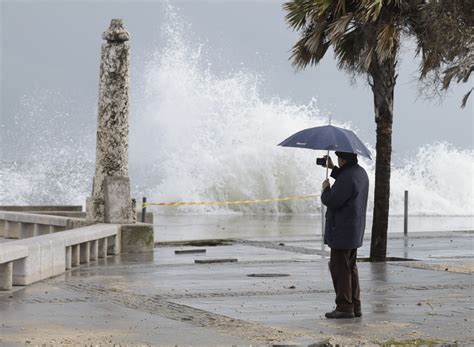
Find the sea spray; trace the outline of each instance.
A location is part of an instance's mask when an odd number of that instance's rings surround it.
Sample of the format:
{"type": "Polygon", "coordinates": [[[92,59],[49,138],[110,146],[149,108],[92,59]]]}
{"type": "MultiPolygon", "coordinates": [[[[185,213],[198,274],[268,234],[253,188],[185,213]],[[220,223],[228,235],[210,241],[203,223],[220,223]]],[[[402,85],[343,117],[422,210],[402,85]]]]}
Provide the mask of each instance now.
{"type": "MultiPolygon", "coordinates": [[[[186,201],[219,201],[270,198],[319,194],[326,170],[315,165],[315,157],[325,154],[319,151],[277,147],[278,143],[293,133],[304,128],[327,124],[327,115],[320,113],[316,99],[303,106],[286,99],[264,96],[265,76],[246,68],[229,66],[228,70],[216,72],[213,68],[216,56],[209,46],[192,37],[182,19],[173,12],[165,28],[166,39],[146,60],[137,62],[132,80],[130,131],[130,174],[132,185],[132,195],[138,199],[146,195],[151,202],[186,201]]],[[[90,196],[93,173],[95,125],[95,103],[84,109],[60,93],[37,91],[24,99],[19,108],[15,126],[9,126],[8,140],[22,145],[20,158],[2,156],[0,167],[0,204],[85,204],[85,196],[90,196]]],[[[410,193],[410,213],[428,215],[474,215],[474,154],[472,150],[460,150],[444,142],[422,146],[415,155],[392,168],[390,212],[395,215],[403,214],[403,193],[406,188],[410,193]]],[[[319,214],[320,203],[318,199],[296,201],[237,205],[166,207],[152,207],[156,214],[319,214]]],[[[371,183],[368,213],[373,210],[374,162],[362,158],[361,163],[368,171],[371,183]]],[[[337,115],[333,115],[333,124],[353,128],[351,124],[337,123],[337,115]]]]}
{"type": "MultiPolygon", "coordinates": [[[[137,122],[132,133],[132,161],[143,168],[143,181],[148,183],[139,189],[155,202],[190,201],[219,201],[281,197],[319,194],[321,181],[325,178],[325,170],[314,164],[316,156],[322,156],[324,152],[278,147],[275,145],[296,131],[309,127],[327,124],[327,116],[321,114],[314,99],[307,106],[276,98],[262,97],[262,78],[260,74],[243,69],[235,71],[230,68],[226,74],[219,74],[211,70],[213,56],[206,51],[206,47],[184,33],[182,21],[173,14],[175,27],[168,23],[163,31],[169,34],[166,45],[155,52],[145,65],[137,122]]],[[[434,144],[422,147],[414,158],[407,158],[401,166],[393,168],[391,190],[391,214],[403,214],[403,196],[405,188],[410,191],[410,213],[433,215],[460,215],[473,214],[472,173],[473,151],[459,150],[448,144],[434,144]],[[455,167],[463,168],[458,177],[463,181],[458,188],[450,187],[449,178],[455,171],[455,167]],[[437,164],[426,158],[426,153],[440,160],[437,164]],[[462,192],[463,197],[455,200],[455,195],[462,192]]],[[[221,206],[155,207],[154,212],[162,214],[239,213],[278,213],[307,214],[319,213],[320,201],[317,199],[298,201],[221,206]]],[[[374,162],[362,159],[361,163],[367,170],[371,179],[370,214],[373,209],[374,162]]],[[[336,114],[334,124],[350,128],[351,124],[338,124],[336,114]]]]}
{"type": "Polygon", "coordinates": [[[474,215],[474,150],[461,150],[445,142],[438,142],[421,147],[413,158],[406,158],[402,165],[392,168],[391,189],[391,214],[403,215],[403,202],[404,190],[409,190],[409,213],[417,215],[474,215]]]}
{"type": "Polygon", "coordinates": [[[65,204],[84,204],[87,193],[90,189],[94,166],[93,157],[95,123],[88,123],[88,118],[83,109],[67,98],[61,93],[43,89],[37,89],[22,98],[17,112],[14,116],[14,123],[10,124],[4,134],[10,149],[9,153],[3,150],[0,162],[0,205],[65,204]]]}

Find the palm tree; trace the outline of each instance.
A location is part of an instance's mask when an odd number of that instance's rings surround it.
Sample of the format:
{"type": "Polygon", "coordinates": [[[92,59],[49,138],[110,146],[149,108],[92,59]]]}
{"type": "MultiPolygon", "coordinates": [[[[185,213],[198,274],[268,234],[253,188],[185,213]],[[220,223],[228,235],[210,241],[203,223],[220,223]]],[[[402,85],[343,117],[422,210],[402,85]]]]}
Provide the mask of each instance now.
{"type": "MultiPolygon", "coordinates": [[[[428,80],[429,89],[447,90],[453,80],[458,83],[467,83],[474,69],[474,1],[470,0],[292,0],[282,5],[287,12],[286,20],[293,29],[301,32],[301,36],[294,46],[291,57],[293,64],[299,69],[318,64],[331,46],[335,53],[339,68],[353,75],[365,75],[373,92],[376,128],[376,164],[372,234],[370,258],[374,261],[386,260],[386,256],[389,207],[394,90],[397,76],[396,71],[401,33],[414,37],[417,44],[417,53],[421,55],[420,70],[420,80],[428,80]]],[[[462,99],[463,108],[473,89],[472,87],[462,99]]]]}
{"type": "Polygon", "coordinates": [[[376,164],[374,206],[370,257],[372,261],[385,261],[386,255],[390,187],[394,90],[397,76],[396,71],[401,32],[404,26],[404,13],[408,10],[403,0],[292,0],[282,5],[287,12],[286,19],[292,29],[301,31],[301,36],[294,46],[291,57],[293,64],[300,69],[310,65],[315,65],[324,57],[330,45],[334,51],[340,68],[351,74],[366,76],[373,92],[376,128],[376,164]]]}

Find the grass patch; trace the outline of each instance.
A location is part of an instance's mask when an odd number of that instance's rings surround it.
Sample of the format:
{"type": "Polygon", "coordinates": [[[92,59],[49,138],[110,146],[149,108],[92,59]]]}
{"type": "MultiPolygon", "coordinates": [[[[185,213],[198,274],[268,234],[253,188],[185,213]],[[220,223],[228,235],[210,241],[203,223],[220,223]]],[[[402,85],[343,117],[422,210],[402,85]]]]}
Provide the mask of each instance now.
{"type": "Polygon", "coordinates": [[[442,343],[442,342],[438,340],[416,339],[399,340],[397,339],[392,339],[388,340],[375,342],[379,345],[384,347],[397,346],[424,346],[428,347],[441,346],[457,346],[457,344],[442,343]]]}

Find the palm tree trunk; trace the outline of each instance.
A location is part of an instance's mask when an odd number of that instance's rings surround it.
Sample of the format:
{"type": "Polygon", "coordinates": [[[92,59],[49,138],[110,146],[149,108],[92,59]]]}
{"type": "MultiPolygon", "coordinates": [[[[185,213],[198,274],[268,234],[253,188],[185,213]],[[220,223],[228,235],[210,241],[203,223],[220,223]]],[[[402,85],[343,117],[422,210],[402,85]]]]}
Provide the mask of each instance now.
{"type": "Polygon", "coordinates": [[[392,139],[393,104],[394,96],[394,89],[396,81],[395,68],[396,64],[395,59],[380,64],[375,62],[370,71],[373,83],[371,85],[374,96],[375,117],[376,125],[376,161],[375,180],[374,203],[372,233],[370,257],[372,261],[386,261],[387,237],[389,210],[390,185],[391,165],[392,139]]]}

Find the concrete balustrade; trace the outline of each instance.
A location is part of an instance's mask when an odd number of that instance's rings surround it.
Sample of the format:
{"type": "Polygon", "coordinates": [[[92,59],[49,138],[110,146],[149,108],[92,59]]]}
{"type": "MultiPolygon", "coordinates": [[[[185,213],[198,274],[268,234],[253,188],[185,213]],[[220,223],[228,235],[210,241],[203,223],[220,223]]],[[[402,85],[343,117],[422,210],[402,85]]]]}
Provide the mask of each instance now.
{"type": "Polygon", "coordinates": [[[153,238],[153,225],[140,223],[127,225],[109,224],[97,224],[91,225],[83,219],[18,212],[0,211],[1,230],[3,236],[11,238],[20,238],[18,240],[0,243],[0,290],[10,290],[13,285],[27,285],[62,273],[67,270],[109,255],[116,255],[122,252],[152,252],[154,243],[153,238]]]}
{"type": "Polygon", "coordinates": [[[0,244],[0,290],[9,290],[14,285],[27,285],[62,273],[66,270],[105,256],[107,247],[110,242],[112,252],[120,252],[120,225],[110,224],[97,224],[91,226],[23,239],[0,244]]]}
{"type": "Polygon", "coordinates": [[[82,205],[29,205],[25,206],[13,205],[1,205],[0,210],[4,211],[17,212],[26,212],[30,213],[35,212],[70,212],[68,211],[74,212],[78,212],[82,211],[82,205]]]}
{"type": "Polygon", "coordinates": [[[21,239],[63,231],[85,226],[92,224],[87,222],[84,219],[78,218],[65,217],[50,215],[16,212],[0,211],[0,236],[15,239],[21,239]]]}

